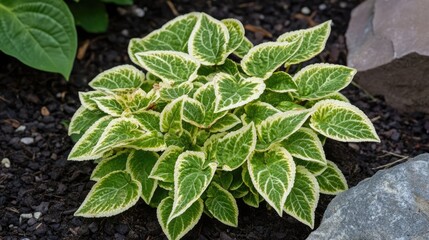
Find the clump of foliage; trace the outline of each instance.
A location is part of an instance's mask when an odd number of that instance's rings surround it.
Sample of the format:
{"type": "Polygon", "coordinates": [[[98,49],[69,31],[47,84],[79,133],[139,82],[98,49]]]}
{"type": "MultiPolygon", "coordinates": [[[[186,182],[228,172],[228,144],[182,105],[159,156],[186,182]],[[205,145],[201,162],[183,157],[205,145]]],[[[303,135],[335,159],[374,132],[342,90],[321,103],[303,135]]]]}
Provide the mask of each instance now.
{"type": "Polygon", "coordinates": [[[82,26],[86,31],[93,32],[102,32],[107,29],[108,19],[104,4],[108,3],[123,4],[121,5],[132,4],[132,0],[80,0],[68,1],[69,6],[62,0],[2,0],[0,3],[0,51],[16,58],[26,65],[39,70],[58,73],[68,79],[72,69],[77,47],[77,36],[75,24],[82,26]]]}
{"type": "Polygon", "coordinates": [[[69,155],[69,161],[95,160],[98,164],[91,177],[96,183],[74,215],[86,217],[103,217],[120,213],[134,205],[141,198],[149,205],[156,207],[159,222],[168,239],[179,239],[197,223],[203,213],[230,226],[237,226],[238,214],[236,198],[253,207],[258,207],[264,201],[281,216],[285,212],[312,228],[314,224],[314,213],[320,194],[336,194],[347,189],[345,178],[334,163],[326,159],[323,147],[325,137],[345,142],[380,141],[369,119],[338,92],[350,83],[356,71],[344,66],[328,64],[315,64],[306,66],[292,75],[283,69],[310,59],[322,51],[330,32],[330,21],[309,29],[285,33],[275,41],[254,46],[245,36],[242,24],[234,19],[217,20],[203,13],[191,13],[172,20],[156,31],[141,39],[132,39],[129,45],[129,55],[133,62],[146,70],[146,79],[143,72],[130,65],[119,66],[103,72],[89,83],[94,91],[79,93],[82,104],[70,123],[69,134],[80,138],[69,155]],[[229,58],[230,54],[242,59],[239,64],[229,58]]]}

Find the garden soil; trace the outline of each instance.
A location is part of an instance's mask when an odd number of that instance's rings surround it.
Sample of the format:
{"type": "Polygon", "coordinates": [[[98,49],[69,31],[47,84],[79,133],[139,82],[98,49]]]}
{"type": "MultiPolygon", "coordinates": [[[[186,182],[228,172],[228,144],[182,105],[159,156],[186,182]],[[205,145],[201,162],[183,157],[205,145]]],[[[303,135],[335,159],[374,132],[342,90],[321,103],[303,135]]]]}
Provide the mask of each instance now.
{"type": "MultiPolygon", "coordinates": [[[[79,30],[79,53],[69,82],[58,75],[37,71],[25,66],[13,58],[0,53],[0,160],[7,158],[11,162],[8,167],[5,159],[0,168],[0,239],[139,239],[152,240],[165,238],[156,218],[156,210],[145,205],[142,201],[124,213],[108,218],[87,219],[73,216],[74,211],[78,208],[93,184],[89,179],[94,164],[90,162],[73,162],[65,160],[73,145],[72,141],[67,135],[67,124],[79,105],[78,92],[90,90],[87,83],[100,72],[117,65],[131,63],[127,55],[127,45],[130,37],[142,37],[174,17],[192,11],[204,11],[219,19],[233,17],[242,21],[246,26],[248,37],[255,43],[272,40],[284,32],[310,27],[329,19],[333,20],[332,32],[325,51],[310,62],[325,62],[346,64],[345,33],[352,8],[362,1],[317,0],[313,1],[286,0],[282,1],[230,1],[226,0],[212,1],[179,0],[175,1],[149,1],[137,1],[133,7],[108,6],[111,22],[107,32],[99,35],[88,34],[79,30]]],[[[354,85],[341,91],[373,121],[382,143],[348,143],[327,142],[325,150],[329,159],[337,163],[351,186],[372,175],[377,171],[403,161],[410,157],[429,151],[429,116],[419,113],[402,114],[387,106],[381,97],[371,96],[354,85]]],[[[205,216],[184,239],[304,239],[312,232],[310,228],[285,214],[282,218],[263,204],[259,209],[251,208],[239,200],[239,224],[237,228],[229,227],[205,216]]],[[[322,195],[316,213],[316,228],[332,196],[322,195]]]]}

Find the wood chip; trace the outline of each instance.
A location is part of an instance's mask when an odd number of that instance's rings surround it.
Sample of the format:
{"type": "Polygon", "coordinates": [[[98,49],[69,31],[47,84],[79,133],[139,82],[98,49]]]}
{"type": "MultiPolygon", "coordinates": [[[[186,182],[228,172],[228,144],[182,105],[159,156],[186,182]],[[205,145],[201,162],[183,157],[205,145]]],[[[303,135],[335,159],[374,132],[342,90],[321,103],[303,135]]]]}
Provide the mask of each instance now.
{"type": "Polygon", "coordinates": [[[19,121],[15,119],[6,119],[1,122],[11,125],[14,128],[16,129],[17,128],[21,125],[19,121]]]}
{"type": "Polygon", "coordinates": [[[246,30],[256,33],[260,33],[261,34],[265,37],[273,38],[271,37],[273,37],[271,33],[263,28],[261,27],[255,26],[250,24],[246,24],[245,27],[246,30]]]}
{"type": "Polygon", "coordinates": [[[312,19],[317,15],[317,11],[315,11],[309,16],[300,13],[296,13],[292,15],[292,17],[299,20],[303,20],[307,22],[307,24],[309,27],[313,27],[319,24],[312,19]]]}
{"type": "Polygon", "coordinates": [[[90,44],[90,40],[86,39],[88,40],[85,40],[79,48],[78,51],[76,58],[79,60],[82,60],[85,56],[87,50],[90,44]]]}
{"type": "Polygon", "coordinates": [[[41,112],[42,116],[49,116],[50,114],[50,113],[47,107],[43,106],[41,109],[41,112]]]}

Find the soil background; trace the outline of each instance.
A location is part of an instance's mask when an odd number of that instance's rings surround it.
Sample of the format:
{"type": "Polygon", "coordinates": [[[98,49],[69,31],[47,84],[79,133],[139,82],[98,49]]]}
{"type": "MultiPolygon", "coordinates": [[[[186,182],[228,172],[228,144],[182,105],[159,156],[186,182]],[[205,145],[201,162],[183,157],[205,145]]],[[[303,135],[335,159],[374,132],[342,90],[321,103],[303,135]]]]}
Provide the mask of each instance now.
{"type": "MultiPolygon", "coordinates": [[[[79,57],[75,62],[70,81],[66,81],[56,74],[40,72],[25,66],[15,59],[0,53],[0,159],[9,158],[11,167],[0,166],[0,239],[10,240],[17,239],[165,239],[156,217],[156,211],[141,202],[124,213],[110,218],[88,219],[73,216],[73,212],[77,209],[94,183],[88,180],[94,166],[93,162],[70,162],[65,159],[74,144],[67,135],[67,124],[75,111],[79,107],[78,92],[90,90],[87,83],[103,70],[122,64],[131,64],[127,54],[128,40],[133,37],[142,37],[174,17],[176,13],[182,14],[194,11],[203,11],[219,19],[231,17],[239,19],[246,25],[247,35],[255,44],[274,39],[284,32],[310,27],[329,19],[333,20],[332,34],[323,53],[309,62],[325,62],[346,64],[345,33],[352,9],[362,1],[317,0],[313,1],[288,0],[278,1],[207,1],[179,0],[170,2],[164,1],[144,1],[136,0],[134,6],[124,7],[109,5],[110,25],[106,33],[95,35],[79,31],[79,57]],[[20,218],[21,214],[41,212],[40,218],[20,218]]],[[[342,92],[369,116],[382,140],[381,144],[369,143],[352,144],[333,142],[327,142],[325,150],[329,159],[337,163],[344,173],[351,187],[360,181],[373,175],[376,171],[406,160],[410,157],[429,151],[429,116],[421,113],[400,113],[386,105],[381,97],[369,95],[352,84],[342,92]]],[[[184,239],[305,239],[312,230],[286,214],[281,218],[273,211],[262,206],[257,210],[238,201],[240,214],[238,228],[231,228],[205,216],[200,222],[184,239]]],[[[332,196],[321,195],[316,214],[316,229],[332,196]]]]}

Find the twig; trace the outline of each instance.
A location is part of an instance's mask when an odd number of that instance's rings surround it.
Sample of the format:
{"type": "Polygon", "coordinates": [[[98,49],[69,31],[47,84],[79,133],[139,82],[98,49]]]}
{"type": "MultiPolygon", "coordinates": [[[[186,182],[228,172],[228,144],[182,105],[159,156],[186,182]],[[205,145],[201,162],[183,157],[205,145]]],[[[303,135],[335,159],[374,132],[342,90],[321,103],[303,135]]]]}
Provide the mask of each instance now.
{"type": "Polygon", "coordinates": [[[359,85],[359,84],[354,81],[352,81],[351,84],[364,92],[365,94],[366,95],[371,98],[371,100],[378,102],[379,100],[376,98],[366,90],[359,85]]]}
{"type": "Polygon", "coordinates": [[[382,165],[371,169],[376,170],[390,167],[395,164],[406,160],[410,157],[408,156],[402,155],[387,151],[384,150],[382,151],[386,153],[384,155],[378,156],[379,158],[387,156],[392,156],[399,157],[399,159],[384,165],[382,165]]]}
{"type": "Polygon", "coordinates": [[[178,16],[179,14],[173,2],[169,0],[167,0],[167,4],[172,12],[175,16],[178,16]]]}

